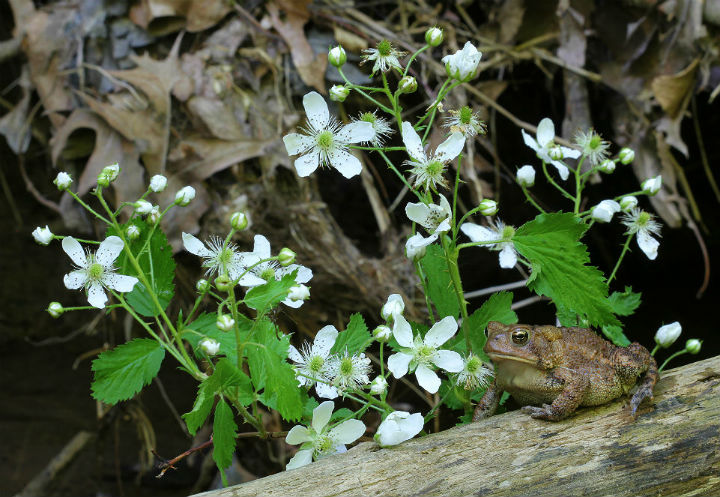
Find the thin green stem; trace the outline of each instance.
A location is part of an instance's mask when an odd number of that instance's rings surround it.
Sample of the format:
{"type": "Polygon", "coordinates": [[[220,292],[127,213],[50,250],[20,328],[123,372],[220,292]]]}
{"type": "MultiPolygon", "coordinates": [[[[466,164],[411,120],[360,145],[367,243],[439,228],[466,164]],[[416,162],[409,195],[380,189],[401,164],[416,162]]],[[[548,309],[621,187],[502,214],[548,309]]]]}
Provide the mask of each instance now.
{"type": "Polygon", "coordinates": [[[542,167],[543,171],[546,178],[557,190],[561,192],[561,194],[570,200],[574,203],[576,199],[556,182],[549,173],[547,169],[547,165],[543,160],[542,167]]]}
{"type": "MultiPolygon", "coordinates": [[[[394,114],[393,110],[384,105],[372,97],[355,85],[349,81],[340,68],[337,69],[339,73],[347,85],[351,88],[357,91],[367,99],[372,102],[385,112],[389,114],[394,114]]],[[[378,91],[383,91],[382,89],[378,91]]]]}
{"type": "Polygon", "coordinates": [[[541,213],[545,214],[546,212],[545,210],[541,208],[537,202],[533,199],[528,190],[524,185],[520,185],[522,190],[525,195],[526,199],[541,213]]]}
{"type": "Polygon", "coordinates": [[[676,357],[677,357],[688,352],[685,348],[681,350],[676,352],[667,358],[658,369],[658,373],[662,372],[669,362],[676,357]]]}
{"type": "Polygon", "coordinates": [[[411,55],[406,65],[406,67],[403,73],[403,77],[407,75],[410,67],[412,63],[418,55],[429,48],[429,45],[426,44],[411,55]]]}
{"type": "Polygon", "coordinates": [[[607,282],[608,286],[610,285],[616,274],[623,259],[629,248],[629,245],[635,234],[630,234],[627,238],[617,262],[607,282]]]}
{"type": "MultiPolygon", "coordinates": [[[[73,197],[78,203],[92,214],[97,218],[109,225],[112,225],[111,221],[100,214],[93,209],[86,203],[75,193],[68,189],[69,190],[64,190],[73,197]]],[[[101,192],[102,191],[101,187],[97,186],[96,192],[101,192]]],[[[107,212],[112,215],[111,211],[107,212]]]]}
{"type": "Polygon", "coordinates": [[[459,252],[457,249],[451,249],[446,236],[441,235],[440,239],[445,256],[449,273],[460,309],[463,320],[462,326],[468,352],[472,352],[468,327],[468,322],[467,303],[465,299],[457,261],[459,252]]]}

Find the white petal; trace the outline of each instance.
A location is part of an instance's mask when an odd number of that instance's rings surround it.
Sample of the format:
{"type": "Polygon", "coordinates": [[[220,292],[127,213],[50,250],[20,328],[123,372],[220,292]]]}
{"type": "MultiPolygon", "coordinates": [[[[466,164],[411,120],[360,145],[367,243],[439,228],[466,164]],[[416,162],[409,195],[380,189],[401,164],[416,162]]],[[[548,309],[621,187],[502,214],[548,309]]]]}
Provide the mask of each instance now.
{"type": "Polygon", "coordinates": [[[411,347],[413,344],[413,335],[411,326],[401,314],[394,316],[393,335],[400,346],[405,347],[411,347]]]}
{"type": "Polygon", "coordinates": [[[525,130],[521,129],[521,133],[523,137],[523,139],[526,145],[531,148],[535,151],[537,152],[541,147],[539,146],[537,142],[532,136],[525,132],[525,130]]]}
{"type": "Polygon", "coordinates": [[[312,427],[316,433],[321,433],[323,429],[327,424],[330,419],[332,412],[334,408],[334,401],[325,401],[313,410],[312,427]]]}
{"type": "Polygon", "coordinates": [[[313,450],[311,449],[299,450],[288,463],[285,470],[290,470],[298,468],[312,463],[312,458],[313,450]]]}
{"type": "Polygon", "coordinates": [[[278,280],[279,279],[286,275],[291,273],[297,270],[297,274],[295,278],[295,282],[301,284],[306,283],[312,279],[313,275],[312,270],[308,268],[301,265],[296,264],[292,264],[288,266],[277,270],[276,271],[276,276],[279,276],[278,280]]]}
{"type": "Polygon", "coordinates": [[[138,281],[138,278],[131,276],[124,275],[113,273],[108,273],[103,277],[102,282],[108,288],[121,292],[130,292],[138,281]]]}
{"type": "Polygon", "coordinates": [[[338,397],[338,393],[336,388],[321,382],[317,382],[315,388],[318,395],[320,398],[334,399],[338,397]]]}
{"type": "Polygon", "coordinates": [[[562,162],[554,160],[549,161],[557,170],[562,180],[567,180],[567,179],[569,175],[569,171],[568,169],[562,162]]]}
{"type": "Polygon", "coordinates": [[[555,129],[552,120],[548,118],[543,118],[540,122],[537,128],[537,142],[540,146],[544,148],[547,144],[553,141],[555,136],[555,129]]]}
{"type": "Polygon", "coordinates": [[[459,372],[462,370],[464,366],[462,358],[457,352],[448,350],[437,350],[433,358],[433,363],[440,368],[446,371],[454,373],[459,372]]]}
{"type": "Polygon", "coordinates": [[[327,357],[337,338],[338,334],[338,330],[332,325],[327,325],[318,331],[315,337],[312,348],[312,353],[323,357],[327,357]]]}
{"type": "Polygon", "coordinates": [[[296,425],[289,431],[287,435],[285,440],[287,444],[294,445],[298,445],[313,440],[307,427],[300,425],[296,425]]]}
{"type": "Polygon", "coordinates": [[[451,228],[450,222],[450,218],[446,218],[437,226],[433,232],[433,235],[438,235],[445,232],[449,231],[451,228]]]}
{"type": "Polygon", "coordinates": [[[315,151],[311,151],[306,154],[301,156],[295,160],[294,165],[299,177],[306,177],[313,173],[317,169],[319,165],[319,153],[315,151]]]}
{"type": "Polygon", "coordinates": [[[650,235],[647,231],[642,230],[637,232],[637,242],[642,251],[643,251],[650,260],[655,260],[658,254],[659,242],[650,235]]]}
{"type": "Polygon", "coordinates": [[[454,132],[441,144],[437,148],[434,155],[435,159],[443,163],[451,161],[457,157],[463,150],[465,143],[465,138],[463,134],[459,132],[454,132]]]}
{"type": "Polygon", "coordinates": [[[328,158],[332,167],[339,171],[345,178],[351,178],[361,173],[362,171],[362,164],[359,159],[347,151],[340,148],[335,148],[328,153],[328,158]]]}
{"type": "Polygon", "coordinates": [[[122,251],[124,246],[122,239],[116,236],[110,236],[101,243],[96,254],[96,261],[105,267],[109,267],[115,261],[122,251]]]}
{"type": "Polygon", "coordinates": [[[561,149],[563,153],[563,157],[566,158],[576,159],[581,156],[581,151],[577,150],[577,149],[561,146],[561,149]]]}
{"type": "Polygon", "coordinates": [[[454,336],[458,328],[458,324],[454,317],[450,316],[447,316],[432,326],[425,336],[424,341],[425,344],[432,347],[438,347],[443,344],[453,336],[454,336]]]}
{"type": "Polygon", "coordinates": [[[339,454],[346,453],[347,451],[347,447],[346,449],[345,445],[336,445],[335,448],[335,454],[339,454]]]}
{"type": "Polygon", "coordinates": [[[248,271],[243,277],[239,279],[238,284],[242,286],[249,287],[253,287],[262,285],[267,283],[265,280],[255,275],[248,271]]]}
{"type": "Polygon", "coordinates": [[[332,440],[340,444],[350,444],[362,436],[366,432],[366,427],[362,421],[355,419],[351,419],[343,422],[329,431],[329,435],[332,440]]]}
{"type": "Polygon", "coordinates": [[[372,141],[375,137],[375,132],[371,123],[363,121],[356,121],[343,126],[334,136],[343,143],[354,143],[372,141]]]}
{"type": "Polygon", "coordinates": [[[75,270],[65,275],[63,281],[66,287],[66,288],[74,290],[81,288],[85,284],[87,280],[87,273],[83,270],[75,270]]]}
{"type": "Polygon", "coordinates": [[[93,307],[100,308],[104,308],[108,298],[101,284],[97,282],[91,284],[88,290],[88,301],[93,307]]]}
{"type": "Polygon", "coordinates": [[[421,140],[418,134],[410,123],[404,121],[402,124],[402,138],[409,156],[416,161],[423,163],[427,161],[427,158],[424,151],[421,140]]]}
{"type": "Polygon", "coordinates": [[[254,235],[254,242],[253,253],[261,259],[266,259],[271,257],[271,247],[269,242],[265,236],[261,235],[254,235]]]}
{"type": "Polygon", "coordinates": [[[289,345],[288,356],[291,360],[297,363],[302,363],[303,361],[302,355],[299,352],[293,345],[289,345]]]}
{"type": "Polygon", "coordinates": [[[182,235],[183,244],[186,250],[191,253],[198,256],[203,257],[208,257],[212,256],[212,252],[197,238],[191,234],[183,232],[182,235]]]}
{"type": "Polygon", "coordinates": [[[440,201],[439,205],[442,211],[449,217],[452,215],[452,209],[449,202],[445,196],[441,194],[439,196],[440,201]]]}
{"type": "Polygon", "coordinates": [[[513,244],[509,243],[504,245],[499,255],[499,260],[501,268],[509,269],[514,267],[517,262],[517,256],[513,244]]]}
{"type": "Polygon", "coordinates": [[[311,125],[316,130],[322,130],[327,127],[329,120],[329,112],[327,104],[321,95],[314,91],[307,94],[303,97],[303,105],[306,112],[307,118],[311,125]]]}
{"type": "Polygon", "coordinates": [[[87,264],[86,255],[82,247],[78,241],[72,237],[65,237],[62,241],[62,248],[75,264],[80,267],[85,267],[87,264]]]}
{"type": "Polygon", "coordinates": [[[295,133],[291,133],[283,137],[283,141],[287,152],[290,156],[303,153],[311,148],[314,144],[314,138],[311,136],[295,133]]]}
{"type": "Polygon", "coordinates": [[[390,370],[395,378],[400,378],[406,374],[408,370],[408,366],[412,358],[413,357],[409,355],[404,353],[396,353],[387,358],[387,362],[388,370],[390,370]]]}
{"type": "Polygon", "coordinates": [[[438,391],[441,381],[437,374],[430,369],[426,366],[422,364],[417,367],[415,374],[419,385],[423,388],[430,393],[435,393],[438,391]]]}
{"type": "Polygon", "coordinates": [[[428,217],[430,213],[430,209],[426,204],[422,203],[408,203],[406,206],[405,211],[408,218],[412,221],[426,227],[428,222],[428,217]]]}
{"type": "Polygon", "coordinates": [[[472,242],[484,242],[498,240],[501,236],[496,232],[488,228],[472,223],[463,223],[460,227],[461,231],[467,236],[469,237],[472,242]]]}
{"type": "Polygon", "coordinates": [[[303,300],[293,300],[289,298],[286,298],[281,302],[285,305],[292,308],[298,308],[302,306],[304,302],[303,300]]]}

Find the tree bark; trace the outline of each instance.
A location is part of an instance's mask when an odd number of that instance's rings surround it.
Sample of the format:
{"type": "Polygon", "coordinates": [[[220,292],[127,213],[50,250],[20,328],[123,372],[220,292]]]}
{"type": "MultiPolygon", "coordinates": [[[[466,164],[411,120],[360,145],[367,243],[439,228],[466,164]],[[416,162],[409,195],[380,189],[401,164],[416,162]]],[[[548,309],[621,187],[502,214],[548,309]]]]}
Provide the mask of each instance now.
{"type": "Polygon", "coordinates": [[[582,408],[567,420],[556,423],[536,420],[515,411],[406,442],[396,447],[382,449],[372,442],[362,443],[345,454],[330,457],[293,471],[288,471],[232,487],[199,494],[205,497],[220,497],[260,495],[268,496],[391,495],[395,496],[428,495],[720,495],[720,356],[665,372],[656,386],[654,406],[642,405],[636,420],[629,415],[626,398],[595,408],[582,408]]]}

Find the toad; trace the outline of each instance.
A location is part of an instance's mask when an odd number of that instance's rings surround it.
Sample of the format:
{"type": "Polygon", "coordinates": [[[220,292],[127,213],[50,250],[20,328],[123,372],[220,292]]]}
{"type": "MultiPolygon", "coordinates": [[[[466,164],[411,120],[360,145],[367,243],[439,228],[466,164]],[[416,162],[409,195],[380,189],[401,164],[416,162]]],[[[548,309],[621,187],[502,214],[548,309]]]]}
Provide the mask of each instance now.
{"type": "Polygon", "coordinates": [[[501,394],[504,390],[524,406],[521,410],[535,418],[557,421],[567,417],[579,407],[604,404],[625,394],[643,377],[630,402],[633,417],[638,407],[645,399],[653,400],[652,390],[658,378],[657,364],[646,348],[637,343],[624,347],[615,346],[591,330],[575,327],[535,326],[518,324],[508,325],[492,321],[488,325],[488,337],[484,349],[494,364],[496,378],[476,407],[473,421],[492,415],[498,406],[501,394]]]}

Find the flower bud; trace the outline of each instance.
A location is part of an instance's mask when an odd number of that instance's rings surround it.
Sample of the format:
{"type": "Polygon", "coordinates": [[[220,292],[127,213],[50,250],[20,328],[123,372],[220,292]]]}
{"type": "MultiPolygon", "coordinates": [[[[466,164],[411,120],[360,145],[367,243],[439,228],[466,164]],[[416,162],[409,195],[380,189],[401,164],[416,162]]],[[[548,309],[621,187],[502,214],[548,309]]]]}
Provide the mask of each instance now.
{"type": "Polygon", "coordinates": [[[60,317],[65,311],[62,305],[58,302],[53,301],[55,302],[51,302],[48,306],[47,311],[51,316],[51,317],[56,318],[60,317]]]}
{"type": "Polygon", "coordinates": [[[152,211],[153,207],[153,206],[150,202],[143,200],[138,200],[133,204],[137,213],[144,215],[148,214],[152,211]]]}
{"type": "Polygon", "coordinates": [[[152,225],[157,225],[161,218],[161,214],[160,209],[158,205],[154,205],[151,209],[147,216],[147,221],[152,225]]]}
{"type": "Polygon", "coordinates": [[[431,27],[426,31],[425,36],[425,40],[428,45],[432,47],[436,47],[440,45],[443,41],[443,32],[441,28],[435,27],[431,27]]]}
{"type": "Polygon", "coordinates": [[[535,172],[534,168],[530,165],[524,165],[517,171],[516,178],[519,184],[524,187],[533,187],[535,180],[535,172]]]}
{"type": "Polygon", "coordinates": [[[310,292],[308,287],[303,284],[299,284],[301,285],[294,286],[290,288],[288,294],[288,298],[293,301],[302,301],[307,300],[310,296],[310,292]]]}
{"type": "Polygon", "coordinates": [[[47,246],[52,240],[54,236],[47,224],[45,228],[37,227],[33,230],[32,235],[36,242],[41,245],[47,246]]]}
{"type": "Polygon", "coordinates": [[[426,254],[427,245],[422,235],[419,233],[409,238],[406,244],[406,255],[409,259],[413,260],[417,260],[422,258],[426,254]]]}
{"type": "Polygon", "coordinates": [[[208,280],[204,279],[199,279],[196,283],[195,287],[197,292],[201,294],[203,294],[207,292],[210,288],[210,283],[208,280]]]}
{"type": "Polygon", "coordinates": [[[67,190],[73,181],[71,175],[65,172],[60,172],[58,174],[53,182],[57,187],[61,191],[67,190]]]}
{"type": "Polygon", "coordinates": [[[680,335],[682,330],[680,323],[676,321],[667,325],[661,326],[657,331],[654,338],[656,342],[659,346],[663,348],[667,348],[671,346],[677,339],[680,335]]]}
{"type": "Polygon", "coordinates": [[[416,79],[412,76],[407,75],[402,77],[398,84],[398,88],[399,92],[407,94],[415,92],[417,89],[417,83],[416,79]]]}
{"type": "Polygon", "coordinates": [[[625,165],[630,164],[634,160],[635,156],[635,152],[631,149],[626,147],[621,149],[618,154],[618,157],[621,163],[625,165]]]}
{"type": "Polygon", "coordinates": [[[341,45],[339,45],[329,50],[328,56],[328,60],[330,64],[338,68],[342,66],[346,63],[347,58],[345,50],[343,49],[341,45]]]}
{"type": "Polygon", "coordinates": [[[612,200],[603,200],[597,205],[592,208],[591,212],[591,216],[594,220],[605,223],[610,222],[614,214],[620,211],[620,204],[612,200]]]}
{"type": "Polygon", "coordinates": [[[235,323],[234,319],[232,319],[231,315],[227,314],[223,314],[218,317],[216,323],[217,328],[223,331],[228,331],[232,330],[235,323]]]}
{"type": "Polygon", "coordinates": [[[558,145],[554,145],[549,149],[548,153],[549,157],[553,160],[557,160],[558,161],[563,159],[564,157],[564,152],[562,147],[558,145]]]}
{"type": "Polygon", "coordinates": [[[295,261],[296,255],[291,249],[285,247],[280,250],[278,257],[278,261],[282,267],[287,267],[295,261]]]}
{"type": "Polygon", "coordinates": [[[216,355],[219,351],[220,347],[220,343],[213,339],[207,338],[200,341],[199,346],[208,356],[212,356],[216,355]]]}
{"type": "Polygon", "coordinates": [[[482,214],[486,216],[490,216],[495,215],[498,211],[498,207],[497,202],[489,199],[485,199],[480,202],[479,207],[482,214]]]}
{"type": "Polygon", "coordinates": [[[370,393],[374,395],[380,395],[386,391],[388,386],[387,380],[382,376],[378,376],[374,378],[370,384],[370,393]]]}
{"type": "Polygon", "coordinates": [[[402,297],[398,294],[391,294],[388,298],[386,302],[383,306],[381,310],[381,315],[384,320],[388,321],[395,314],[401,314],[404,310],[405,306],[402,297]]]}
{"type": "Polygon", "coordinates": [[[623,212],[629,212],[638,205],[638,199],[634,196],[624,196],[620,201],[620,207],[623,212]]]}
{"type": "Polygon", "coordinates": [[[472,43],[468,41],[462,49],[451,55],[444,56],[441,60],[445,65],[447,75],[451,78],[463,82],[471,81],[476,75],[478,66],[482,55],[472,43]]]}
{"type": "Polygon", "coordinates": [[[701,349],[702,341],[701,341],[697,339],[689,339],[686,343],[685,350],[689,353],[694,355],[699,353],[701,349]]]}
{"type": "Polygon", "coordinates": [[[151,178],[149,187],[152,192],[159,193],[165,190],[168,181],[166,177],[162,175],[155,175],[151,178]]]}
{"type": "Polygon", "coordinates": [[[392,329],[385,325],[380,325],[373,330],[373,335],[378,342],[385,343],[389,340],[392,335],[392,329]]]}
{"type": "Polygon", "coordinates": [[[248,225],[248,220],[246,215],[242,211],[237,211],[232,214],[230,220],[231,227],[237,231],[241,231],[245,229],[248,225]]]}
{"type": "Polygon", "coordinates": [[[662,175],[657,176],[652,178],[647,179],[642,183],[641,187],[644,193],[650,196],[653,196],[658,193],[662,185],[662,175]]]}
{"type": "Polygon", "coordinates": [[[232,287],[231,281],[227,275],[223,274],[216,278],[214,282],[215,286],[218,290],[223,292],[227,292],[231,291],[232,287]]]}
{"type": "Polygon", "coordinates": [[[119,164],[115,163],[104,168],[102,170],[99,174],[97,180],[98,185],[102,187],[107,187],[111,183],[118,177],[120,170],[119,164]]]}
{"type": "Polygon", "coordinates": [[[195,197],[196,193],[194,188],[190,186],[185,186],[180,190],[176,193],[175,200],[175,204],[182,206],[187,206],[195,197]]]}
{"type": "Polygon", "coordinates": [[[329,96],[330,100],[338,102],[344,102],[349,94],[350,93],[350,89],[342,85],[333,85],[329,91],[329,96]]]}
{"type": "Polygon", "coordinates": [[[130,225],[126,230],[126,235],[128,239],[132,241],[138,239],[140,236],[141,232],[139,228],[135,225],[130,225]]]}
{"type": "Polygon", "coordinates": [[[598,167],[599,170],[604,173],[609,174],[613,172],[615,170],[616,166],[615,161],[614,161],[610,159],[605,159],[598,167]]]}

